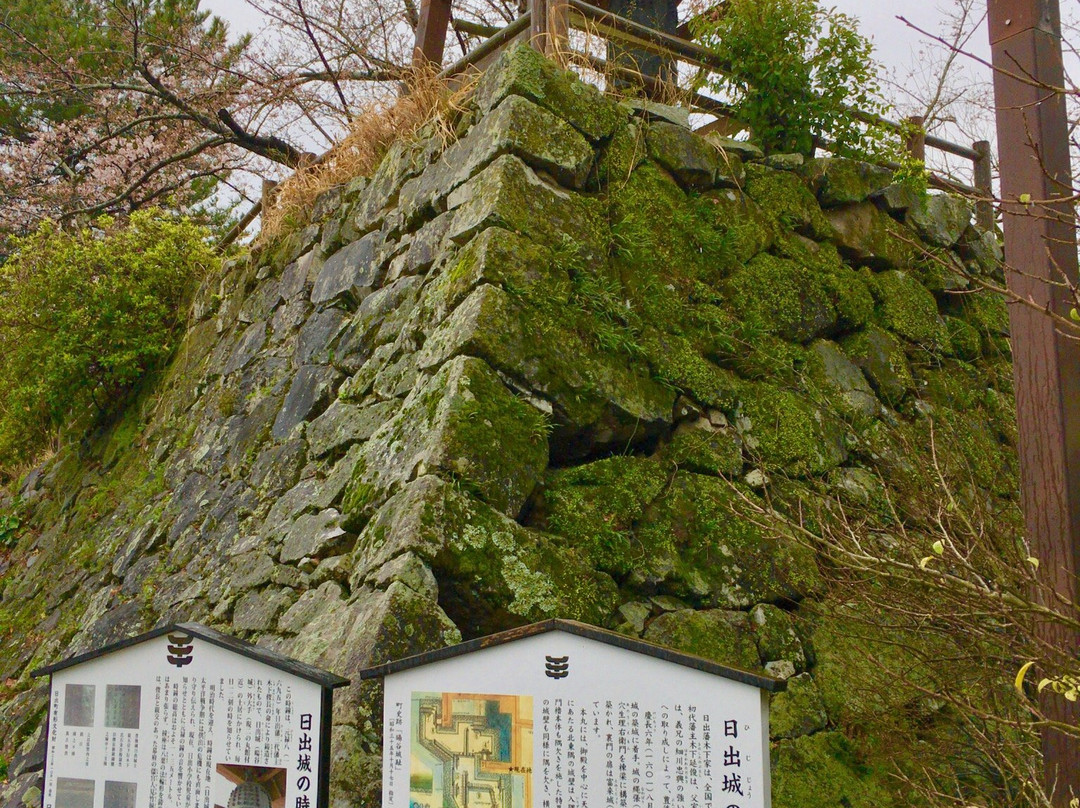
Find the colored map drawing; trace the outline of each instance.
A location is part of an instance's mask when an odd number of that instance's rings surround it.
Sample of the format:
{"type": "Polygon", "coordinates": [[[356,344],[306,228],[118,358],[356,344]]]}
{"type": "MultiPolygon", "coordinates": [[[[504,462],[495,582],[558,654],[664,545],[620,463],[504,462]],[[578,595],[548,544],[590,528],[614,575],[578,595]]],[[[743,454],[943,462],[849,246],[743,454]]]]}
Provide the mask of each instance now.
{"type": "Polygon", "coordinates": [[[531,696],[414,692],[412,696],[411,723],[410,808],[532,808],[533,722],[533,700],[531,696]]]}

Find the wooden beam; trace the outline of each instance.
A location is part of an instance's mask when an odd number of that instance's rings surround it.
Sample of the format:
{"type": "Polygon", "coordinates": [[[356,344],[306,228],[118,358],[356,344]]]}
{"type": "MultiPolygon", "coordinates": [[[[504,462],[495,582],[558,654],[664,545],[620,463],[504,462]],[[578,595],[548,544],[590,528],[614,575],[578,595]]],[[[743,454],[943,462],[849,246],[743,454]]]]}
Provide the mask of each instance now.
{"type": "Polygon", "coordinates": [[[529,0],[531,19],[531,32],[530,41],[534,48],[550,58],[559,59],[567,50],[567,41],[569,30],[569,8],[565,0],[529,0]]]}
{"type": "MultiPolygon", "coordinates": [[[[1077,283],[1075,212],[1068,200],[1072,187],[1058,0],[988,0],[988,19],[993,60],[1007,281],[1011,293],[1066,318],[1071,304],[1061,282],[1077,283]]],[[[1010,309],[1023,507],[1027,536],[1049,593],[1042,589],[1035,596],[1052,608],[1064,608],[1053,593],[1069,604],[1077,603],[1077,574],[1080,549],[1080,341],[1062,333],[1060,324],[1033,306],[1014,304],[1010,309]]],[[[1072,797],[1080,795],[1080,746],[1075,738],[1049,727],[1042,735],[1045,784],[1056,806],[1066,807],[1072,797]]],[[[1040,640],[1064,659],[1075,660],[1080,644],[1076,631],[1044,622],[1036,627],[1040,640]]],[[[1039,701],[1046,718],[1075,727],[1080,725],[1080,704],[1068,701],[1047,687],[1039,701]]]]}
{"type": "Polygon", "coordinates": [[[416,32],[413,61],[414,66],[418,67],[430,64],[440,67],[444,56],[447,34],[451,13],[451,0],[421,0],[421,4],[416,32]]]}

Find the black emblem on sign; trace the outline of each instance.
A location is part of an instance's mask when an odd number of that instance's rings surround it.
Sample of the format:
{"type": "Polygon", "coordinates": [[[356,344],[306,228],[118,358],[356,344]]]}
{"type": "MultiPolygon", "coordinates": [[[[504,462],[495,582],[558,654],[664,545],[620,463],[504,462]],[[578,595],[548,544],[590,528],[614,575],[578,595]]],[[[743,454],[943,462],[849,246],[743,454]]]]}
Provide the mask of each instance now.
{"type": "Polygon", "coordinates": [[[169,643],[167,647],[168,652],[167,657],[168,663],[179,668],[192,663],[193,637],[191,634],[175,632],[167,635],[169,643]]]}
{"type": "Polygon", "coordinates": [[[567,678],[568,674],[568,656],[558,657],[546,656],[545,674],[550,678],[557,679],[567,678]]]}

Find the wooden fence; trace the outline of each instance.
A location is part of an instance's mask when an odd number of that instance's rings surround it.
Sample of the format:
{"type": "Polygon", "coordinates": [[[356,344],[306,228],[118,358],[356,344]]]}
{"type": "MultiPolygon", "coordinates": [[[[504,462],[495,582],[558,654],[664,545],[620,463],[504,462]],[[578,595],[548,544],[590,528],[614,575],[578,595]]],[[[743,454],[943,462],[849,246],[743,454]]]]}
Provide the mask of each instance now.
{"type": "MultiPolygon", "coordinates": [[[[559,60],[569,53],[603,71],[607,66],[595,56],[570,50],[570,31],[578,30],[713,72],[727,73],[731,70],[714,53],[682,36],[665,33],[612,13],[605,8],[580,0],[528,0],[524,13],[442,72],[443,77],[450,78],[470,69],[482,69],[509,43],[525,39],[546,55],[559,60]]],[[[923,119],[915,117],[901,123],[853,109],[851,114],[866,123],[878,125],[904,135],[913,131],[918,134],[906,137],[906,147],[917,160],[925,161],[927,149],[934,149],[972,162],[971,184],[930,173],[929,180],[931,187],[968,196],[976,201],[976,218],[980,228],[990,229],[994,222],[990,143],[984,140],[965,146],[923,132],[923,119]]],[[[422,0],[414,60],[441,64],[451,15],[451,0],[422,0]]],[[[699,93],[691,93],[690,103],[701,111],[722,116],[730,111],[721,102],[699,93]]]]}
{"type": "MultiPolygon", "coordinates": [[[[512,43],[526,41],[549,57],[560,61],[569,55],[608,75],[631,71],[609,65],[594,55],[572,51],[569,32],[575,30],[713,72],[728,73],[731,69],[712,52],[686,38],[687,26],[680,26],[679,35],[668,34],[612,13],[603,7],[580,0],[524,0],[524,12],[511,23],[494,31],[480,44],[440,73],[441,78],[451,80],[471,70],[482,70],[498,56],[499,52],[512,43]]],[[[918,160],[925,161],[927,149],[935,149],[972,162],[972,182],[968,184],[930,173],[929,184],[934,188],[967,196],[976,201],[976,221],[982,229],[991,229],[994,223],[993,193],[991,177],[991,150],[988,140],[966,146],[924,133],[922,118],[910,118],[905,124],[853,109],[852,114],[863,122],[884,127],[906,136],[906,149],[918,160]]],[[[421,0],[413,62],[442,65],[448,32],[452,23],[451,0],[421,0]]],[[[697,92],[691,92],[688,99],[692,107],[715,116],[730,117],[731,109],[718,100],[697,92]]],[[[260,201],[218,244],[219,251],[231,244],[260,213],[263,206],[260,201]]],[[[651,80],[636,74],[634,78],[645,83],[648,91],[651,80]]],[[[821,145],[827,152],[829,143],[822,141],[821,145]]]]}

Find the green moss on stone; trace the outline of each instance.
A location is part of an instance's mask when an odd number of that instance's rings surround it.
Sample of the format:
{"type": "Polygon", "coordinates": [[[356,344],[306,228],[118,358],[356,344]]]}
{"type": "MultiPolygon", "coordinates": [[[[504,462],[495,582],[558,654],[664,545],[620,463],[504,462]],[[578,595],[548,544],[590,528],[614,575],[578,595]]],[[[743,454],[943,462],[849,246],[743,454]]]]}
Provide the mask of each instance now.
{"type": "Polygon", "coordinates": [[[780,229],[802,232],[816,239],[824,240],[832,235],[832,228],[822,212],[815,197],[797,174],[773,169],[760,164],[747,164],[746,169],[746,192],[773,220],[780,229]]]}
{"type": "Polygon", "coordinates": [[[822,732],[788,741],[782,741],[774,746],[772,760],[773,805],[777,808],[886,808],[895,804],[886,783],[888,769],[872,770],[862,761],[851,741],[838,732],[822,732]]]}
{"type": "Polygon", "coordinates": [[[753,496],[718,478],[679,471],[675,473],[664,493],[647,511],[634,531],[637,552],[636,568],[627,585],[639,585],[703,605],[743,608],[760,601],[797,600],[819,588],[821,582],[812,552],[788,538],[783,526],[778,523],[775,531],[765,531],[741,515],[745,497],[753,496]]]}
{"type": "Polygon", "coordinates": [[[680,651],[703,657],[729,666],[752,671],[760,671],[760,665],[744,613],[719,610],[696,611],[691,609],[684,609],[663,613],[648,623],[643,639],[680,651]]]}
{"type": "Polygon", "coordinates": [[[936,301],[932,294],[911,275],[901,271],[890,271],[875,275],[871,287],[875,296],[880,302],[880,313],[882,324],[894,333],[935,353],[948,350],[948,332],[939,314],[936,301]]]}
{"type": "Polygon", "coordinates": [[[565,120],[588,137],[594,140],[609,136],[623,116],[615,102],[601,93],[593,86],[584,82],[573,72],[562,70],[527,44],[520,44],[503,51],[496,63],[486,69],[475,93],[475,99],[482,112],[487,112],[509,95],[519,95],[529,99],[565,120]]]}
{"type": "Polygon", "coordinates": [[[742,394],[742,413],[750,420],[749,439],[744,435],[751,454],[756,455],[767,469],[776,469],[795,476],[822,474],[842,463],[847,456],[839,423],[826,413],[811,406],[802,396],[765,382],[745,384],[742,394]]]}
{"type": "Polygon", "coordinates": [[[789,678],[785,690],[773,696],[770,708],[770,737],[774,739],[791,739],[805,736],[823,729],[827,726],[828,719],[819,693],[813,679],[809,673],[789,678]]]}
{"type": "Polygon", "coordinates": [[[662,492],[670,472],[656,460],[627,456],[616,456],[570,469],[549,472],[545,480],[541,507],[543,523],[547,529],[571,540],[586,552],[599,568],[624,575],[634,567],[638,551],[631,530],[644,514],[646,508],[662,492]]]}
{"type": "Polygon", "coordinates": [[[698,473],[729,477],[741,473],[743,466],[742,443],[732,428],[716,429],[705,418],[698,421],[681,423],[672,437],[671,443],[664,449],[664,457],[678,467],[698,473]]]}
{"type": "Polygon", "coordinates": [[[850,360],[861,369],[880,398],[892,407],[898,407],[909,392],[914,389],[915,383],[904,352],[889,334],[879,329],[871,327],[864,331],[848,336],[841,341],[841,346],[850,360]]]}

